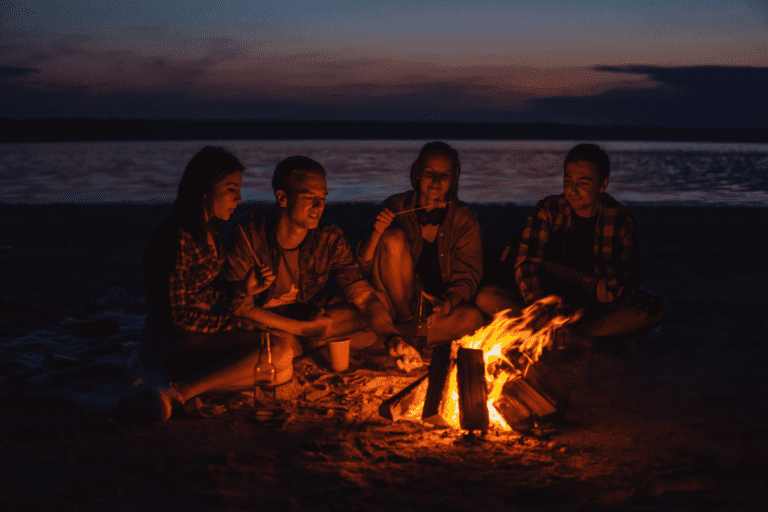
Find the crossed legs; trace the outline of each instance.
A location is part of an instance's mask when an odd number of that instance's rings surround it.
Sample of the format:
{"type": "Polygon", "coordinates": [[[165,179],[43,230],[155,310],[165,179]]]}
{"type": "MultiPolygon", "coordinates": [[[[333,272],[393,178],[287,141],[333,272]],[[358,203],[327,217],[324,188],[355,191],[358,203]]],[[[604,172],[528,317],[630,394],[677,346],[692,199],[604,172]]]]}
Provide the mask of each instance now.
{"type": "MultiPolygon", "coordinates": [[[[381,236],[374,256],[371,280],[377,295],[384,304],[394,321],[401,323],[398,327],[407,336],[411,336],[410,325],[401,325],[413,318],[412,304],[416,277],[409,244],[403,231],[397,228],[389,227],[381,236]]],[[[439,319],[430,326],[427,340],[428,344],[438,343],[460,338],[477,330],[483,323],[482,313],[473,305],[461,303],[446,316],[439,319]]]]}

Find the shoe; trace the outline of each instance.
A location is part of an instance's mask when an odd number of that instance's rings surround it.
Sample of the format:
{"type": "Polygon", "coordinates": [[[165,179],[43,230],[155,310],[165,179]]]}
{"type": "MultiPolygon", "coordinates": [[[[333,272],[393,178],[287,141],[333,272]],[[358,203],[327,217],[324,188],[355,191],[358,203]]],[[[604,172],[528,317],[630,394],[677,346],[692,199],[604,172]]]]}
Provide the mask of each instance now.
{"type": "Polygon", "coordinates": [[[153,410],[156,421],[167,421],[171,416],[174,408],[182,407],[183,403],[179,394],[173,386],[169,384],[165,385],[158,385],[154,387],[152,391],[153,405],[153,410]]]}

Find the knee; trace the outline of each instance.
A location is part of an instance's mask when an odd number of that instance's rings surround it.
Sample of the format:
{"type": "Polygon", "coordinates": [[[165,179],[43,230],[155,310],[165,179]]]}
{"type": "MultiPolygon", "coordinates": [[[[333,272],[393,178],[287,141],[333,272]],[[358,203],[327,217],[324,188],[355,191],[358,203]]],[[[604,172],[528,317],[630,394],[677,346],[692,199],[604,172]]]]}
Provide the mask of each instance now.
{"type": "Polygon", "coordinates": [[[490,315],[496,312],[494,306],[498,303],[499,293],[498,287],[493,285],[488,285],[479,289],[475,297],[475,305],[484,313],[490,315]]]}
{"type": "Polygon", "coordinates": [[[460,315],[458,320],[462,327],[462,331],[473,332],[480,328],[484,323],[484,318],[482,312],[475,306],[468,304],[463,304],[457,312],[460,315]]]}
{"type": "Polygon", "coordinates": [[[289,333],[281,333],[277,334],[272,334],[271,339],[271,348],[272,360],[276,367],[291,366],[293,358],[301,353],[301,346],[296,336],[289,333]]]}
{"type": "Polygon", "coordinates": [[[481,288],[478,292],[475,298],[475,304],[480,311],[486,315],[491,316],[504,309],[513,309],[517,315],[522,308],[512,297],[511,293],[507,290],[501,287],[494,285],[488,285],[481,288]]]}
{"type": "Polygon", "coordinates": [[[271,346],[272,362],[276,369],[275,382],[276,385],[285,383],[291,380],[293,368],[293,358],[296,353],[295,348],[297,345],[300,354],[301,348],[296,337],[288,333],[275,334],[271,338],[271,346]]]}
{"type": "Polygon", "coordinates": [[[399,254],[409,251],[409,245],[404,231],[395,227],[389,227],[383,232],[379,242],[379,249],[389,255],[395,254],[399,254]]]}

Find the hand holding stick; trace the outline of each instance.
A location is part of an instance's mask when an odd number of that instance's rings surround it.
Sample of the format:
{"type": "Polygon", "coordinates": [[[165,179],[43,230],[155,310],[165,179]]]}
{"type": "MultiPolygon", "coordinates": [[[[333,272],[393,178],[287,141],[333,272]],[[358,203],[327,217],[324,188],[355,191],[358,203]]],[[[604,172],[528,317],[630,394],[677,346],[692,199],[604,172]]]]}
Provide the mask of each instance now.
{"type": "Polygon", "coordinates": [[[248,246],[254,259],[255,263],[258,268],[261,279],[261,283],[258,282],[256,276],[256,268],[254,267],[248,274],[245,279],[245,280],[249,295],[257,295],[269,287],[276,278],[269,268],[261,264],[241,224],[236,219],[236,223],[248,246]]]}
{"type": "Polygon", "coordinates": [[[240,231],[248,246],[254,258],[256,265],[261,266],[262,266],[244,230],[242,226],[237,219],[235,222],[240,230],[240,231]]]}

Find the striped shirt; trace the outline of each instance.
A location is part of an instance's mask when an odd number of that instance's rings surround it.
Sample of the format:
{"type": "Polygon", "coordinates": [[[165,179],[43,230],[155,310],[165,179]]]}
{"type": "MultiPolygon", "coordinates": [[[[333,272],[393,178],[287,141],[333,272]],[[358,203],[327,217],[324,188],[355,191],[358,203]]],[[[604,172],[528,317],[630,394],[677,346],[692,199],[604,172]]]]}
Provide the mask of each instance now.
{"type": "MultiPolygon", "coordinates": [[[[606,193],[602,193],[599,198],[598,215],[594,235],[593,254],[595,258],[594,275],[610,280],[614,278],[622,285],[635,286],[639,285],[639,252],[634,218],[625,207],[606,193]]],[[[575,214],[562,195],[556,196],[549,196],[538,203],[532,211],[522,236],[516,263],[515,277],[521,293],[527,305],[547,295],[541,285],[539,270],[550,235],[564,233],[572,228],[575,214]]]]}

